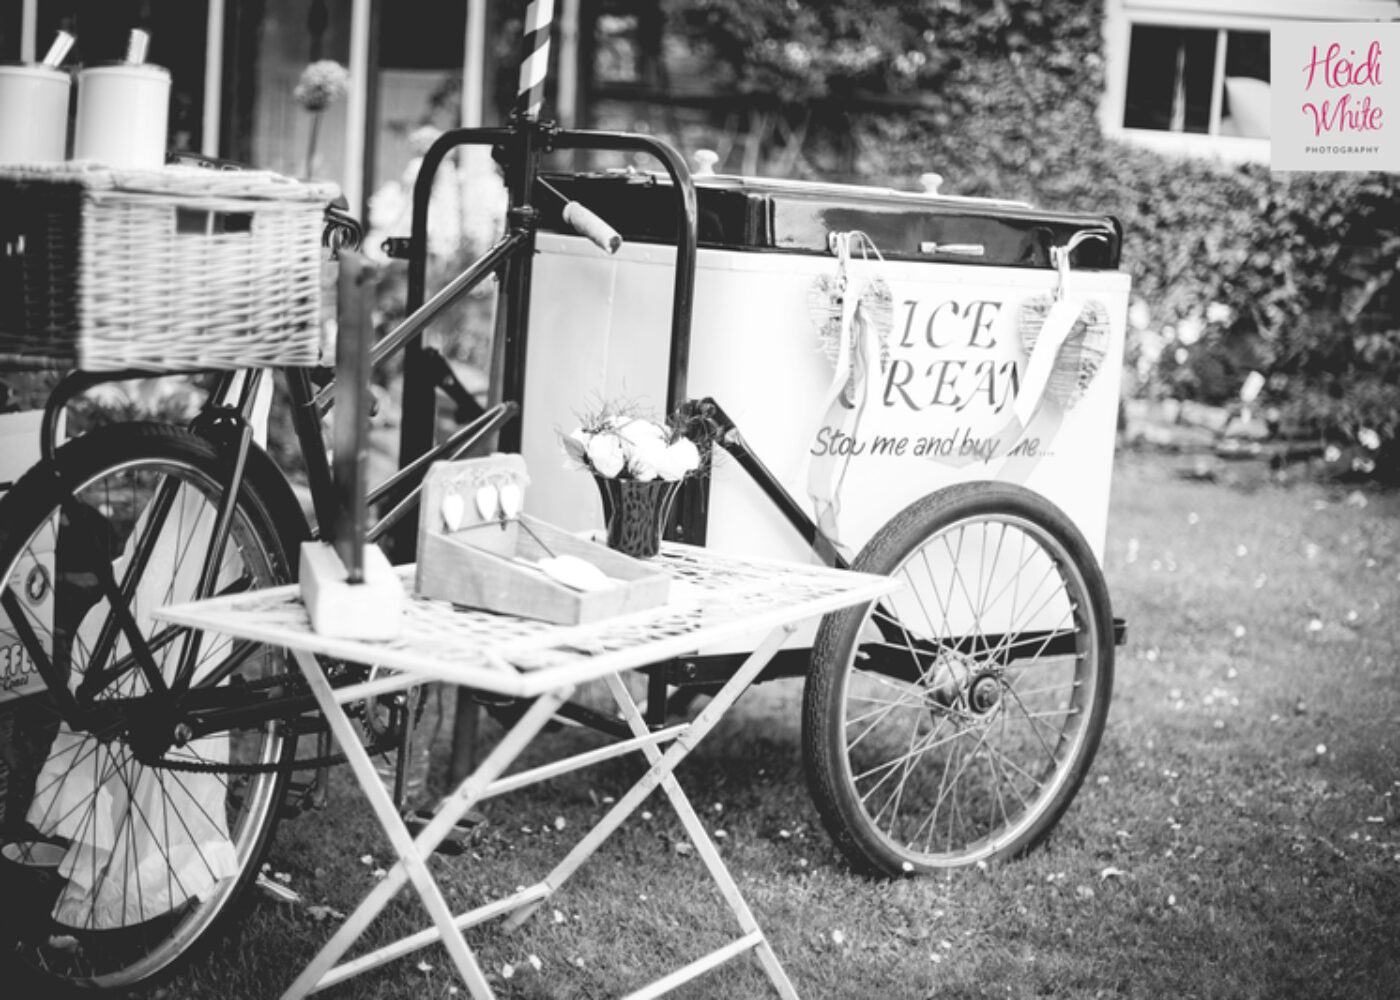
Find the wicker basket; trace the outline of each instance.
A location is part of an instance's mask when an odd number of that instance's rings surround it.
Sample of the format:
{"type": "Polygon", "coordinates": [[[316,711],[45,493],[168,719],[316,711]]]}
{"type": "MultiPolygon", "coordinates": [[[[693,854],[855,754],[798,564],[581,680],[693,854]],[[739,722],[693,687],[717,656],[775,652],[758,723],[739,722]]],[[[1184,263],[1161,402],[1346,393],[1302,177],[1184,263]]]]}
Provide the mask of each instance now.
{"type": "Polygon", "coordinates": [[[92,371],[142,370],[155,372],[312,364],[319,358],[323,209],[338,193],[334,185],[301,183],[276,174],[173,166],[154,171],[119,171],[76,164],[0,169],[0,363],[15,368],[79,368],[92,371]]]}

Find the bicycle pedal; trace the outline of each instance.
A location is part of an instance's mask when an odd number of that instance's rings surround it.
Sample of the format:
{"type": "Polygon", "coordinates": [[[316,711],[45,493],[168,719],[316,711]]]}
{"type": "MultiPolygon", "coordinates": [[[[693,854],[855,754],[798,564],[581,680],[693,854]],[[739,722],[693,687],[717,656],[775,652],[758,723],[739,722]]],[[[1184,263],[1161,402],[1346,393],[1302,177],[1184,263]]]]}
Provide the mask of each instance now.
{"type": "Polygon", "coordinates": [[[323,808],[325,803],[319,797],[320,782],[314,779],[307,781],[289,781],[278,812],[282,820],[291,820],[311,810],[323,808]]]}
{"type": "MultiPolygon", "coordinates": [[[[472,809],[459,819],[444,839],[434,848],[434,852],[448,856],[456,856],[465,852],[468,840],[477,828],[486,823],[486,817],[476,809],[472,809]]],[[[411,834],[416,838],[434,817],[433,811],[428,809],[420,809],[403,817],[405,824],[411,834]]]]}

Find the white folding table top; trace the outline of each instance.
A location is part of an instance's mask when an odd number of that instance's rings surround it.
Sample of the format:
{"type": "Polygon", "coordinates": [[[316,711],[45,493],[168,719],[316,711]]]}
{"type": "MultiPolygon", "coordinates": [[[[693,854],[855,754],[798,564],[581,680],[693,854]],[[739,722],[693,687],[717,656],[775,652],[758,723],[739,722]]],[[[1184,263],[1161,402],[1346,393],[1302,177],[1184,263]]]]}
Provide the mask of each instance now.
{"type": "Polygon", "coordinates": [[[400,637],[387,641],[345,640],[315,633],[301,601],[299,586],[292,585],[161,608],[154,616],[175,623],[402,672],[517,697],[526,697],[695,652],[714,644],[787,625],[876,598],[899,586],[889,578],[817,566],[745,557],[667,542],[653,563],[674,578],[666,605],[585,625],[560,625],[458,607],[412,594],[413,566],[399,568],[408,598],[400,637]]]}

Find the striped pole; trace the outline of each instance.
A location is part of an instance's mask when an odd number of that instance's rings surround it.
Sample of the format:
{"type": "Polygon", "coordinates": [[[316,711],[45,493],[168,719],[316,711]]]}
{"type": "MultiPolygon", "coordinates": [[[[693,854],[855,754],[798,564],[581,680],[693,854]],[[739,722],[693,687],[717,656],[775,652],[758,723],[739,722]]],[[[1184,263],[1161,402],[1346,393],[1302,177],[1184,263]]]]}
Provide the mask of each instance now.
{"type": "Polygon", "coordinates": [[[554,15],[554,0],[530,0],[526,13],[524,50],[519,79],[517,109],[533,120],[538,120],[544,99],[545,85],[549,62],[551,29],[554,15]]]}

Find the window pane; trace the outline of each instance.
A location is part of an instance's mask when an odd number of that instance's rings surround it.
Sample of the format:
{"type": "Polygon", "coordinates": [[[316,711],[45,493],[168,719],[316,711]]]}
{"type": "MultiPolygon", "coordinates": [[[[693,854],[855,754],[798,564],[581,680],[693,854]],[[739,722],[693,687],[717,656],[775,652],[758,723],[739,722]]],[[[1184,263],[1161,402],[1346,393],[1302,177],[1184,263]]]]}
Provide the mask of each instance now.
{"type": "Polygon", "coordinates": [[[1225,64],[1224,97],[1222,108],[1221,134],[1267,139],[1270,135],[1270,68],[1269,35],[1263,32],[1230,31],[1228,35],[1225,64]]]}
{"type": "Polygon", "coordinates": [[[1199,133],[1207,133],[1209,129],[1217,30],[1134,25],[1132,29],[1124,120],[1124,127],[1199,133]]]}
{"type": "Polygon", "coordinates": [[[600,85],[637,83],[641,81],[640,64],[639,25],[636,15],[623,15],[603,14],[598,17],[595,27],[594,78],[600,85]]]}
{"type": "Polygon", "coordinates": [[[441,0],[395,0],[385,5],[380,24],[380,64],[382,68],[421,70],[448,70],[460,73],[462,69],[467,3],[445,3],[441,0]]]}

